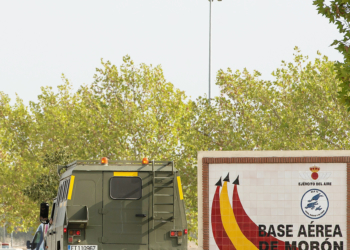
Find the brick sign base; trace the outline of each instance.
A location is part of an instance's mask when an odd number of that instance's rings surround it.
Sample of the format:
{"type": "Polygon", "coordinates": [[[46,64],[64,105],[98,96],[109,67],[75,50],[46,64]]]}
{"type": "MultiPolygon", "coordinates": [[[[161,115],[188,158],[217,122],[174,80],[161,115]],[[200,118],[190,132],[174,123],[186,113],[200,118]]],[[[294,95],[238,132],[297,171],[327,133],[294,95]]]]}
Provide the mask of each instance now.
{"type": "Polygon", "coordinates": [[[207,250],[261,249],[268,250],[297,249],[348,249],[348,238],[349,211],[347,201],[350,197],[348,190],[349,177],[347,173],[350,166],[350,151],[252,151],[242,152],[198,152],[198,194],[199,248],[207,250]]]}

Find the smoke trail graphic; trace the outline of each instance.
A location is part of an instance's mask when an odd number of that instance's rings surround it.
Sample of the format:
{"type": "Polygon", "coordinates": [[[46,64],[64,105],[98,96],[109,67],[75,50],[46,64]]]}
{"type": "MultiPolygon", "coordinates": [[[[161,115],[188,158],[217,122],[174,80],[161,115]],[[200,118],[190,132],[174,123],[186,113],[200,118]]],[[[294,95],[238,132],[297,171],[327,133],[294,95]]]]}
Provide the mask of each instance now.
{"type": "Polygon", "coordinates": [[[212,205],[211,220],[212,230],[214,238],[215,241],[220,250],[236,250],[231,241],[227,235],[222,223],[220,211],[220,187],[222,186],[221,179],[220,177],[220,179],[216,184],[217,188],[215,193],[212,205]]]}

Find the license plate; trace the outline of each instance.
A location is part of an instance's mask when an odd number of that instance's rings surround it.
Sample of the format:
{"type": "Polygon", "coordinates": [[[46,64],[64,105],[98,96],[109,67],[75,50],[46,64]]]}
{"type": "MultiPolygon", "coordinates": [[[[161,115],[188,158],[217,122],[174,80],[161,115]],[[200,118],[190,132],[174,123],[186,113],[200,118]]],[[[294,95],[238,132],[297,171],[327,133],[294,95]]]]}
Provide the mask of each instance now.
{"type": "Polygon", "coordinates": [[[68,250],[98,250],[98,246],[96,245],[68,245],[68,250]]]}

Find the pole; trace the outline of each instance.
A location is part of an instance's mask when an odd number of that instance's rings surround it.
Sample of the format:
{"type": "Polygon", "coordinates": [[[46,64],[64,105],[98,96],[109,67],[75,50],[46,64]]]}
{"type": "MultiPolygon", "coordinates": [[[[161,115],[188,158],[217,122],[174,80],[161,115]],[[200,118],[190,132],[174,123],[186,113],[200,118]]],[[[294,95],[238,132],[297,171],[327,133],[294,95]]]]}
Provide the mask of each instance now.
{"type": "Polygon", "coordinates": [[[211,98],[211,10],[212,0],[209,0],[210,4],[209,19],[209,104],[210,106],[211,98]]]}

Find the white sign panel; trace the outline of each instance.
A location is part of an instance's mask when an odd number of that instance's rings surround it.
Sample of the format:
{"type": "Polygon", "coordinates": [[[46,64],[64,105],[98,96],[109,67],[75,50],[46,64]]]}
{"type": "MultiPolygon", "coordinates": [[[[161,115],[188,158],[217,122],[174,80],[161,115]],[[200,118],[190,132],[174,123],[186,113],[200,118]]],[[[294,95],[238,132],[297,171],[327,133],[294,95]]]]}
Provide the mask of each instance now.
{"type": "Polygon", "coordinates": [[[347,163],[321,163],[315,164],[305,163],[277,164],[210,164],[209,173],[209,207],[210,219],[209,250],[222,249],[259,249],[270,250],[299,249],[346,249],[346,197],[347,193],[346,174],[347,163]]]}

